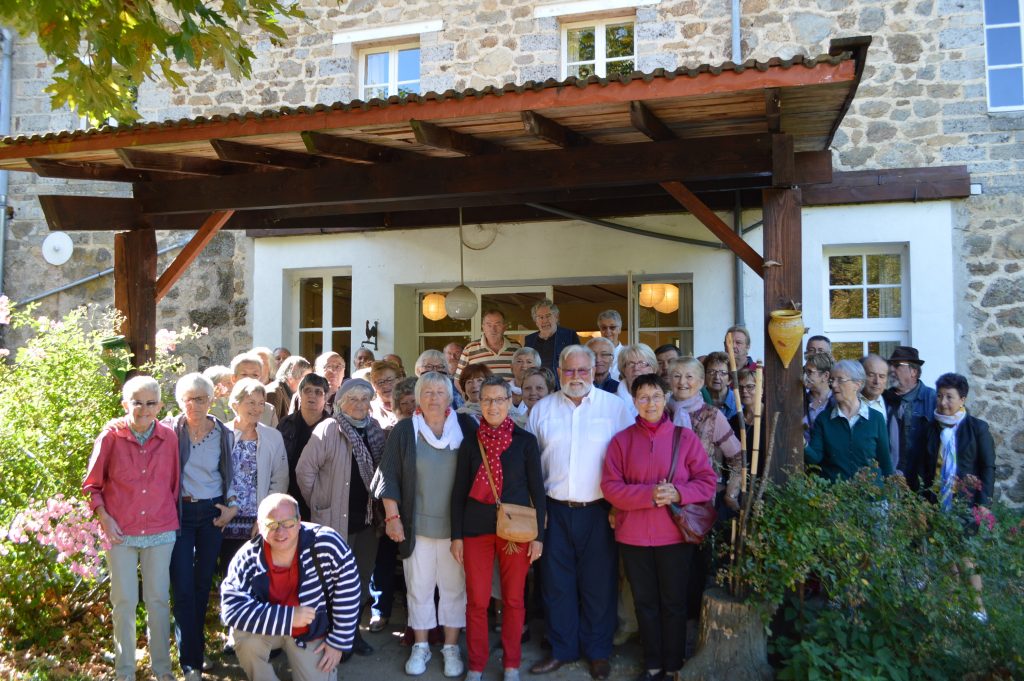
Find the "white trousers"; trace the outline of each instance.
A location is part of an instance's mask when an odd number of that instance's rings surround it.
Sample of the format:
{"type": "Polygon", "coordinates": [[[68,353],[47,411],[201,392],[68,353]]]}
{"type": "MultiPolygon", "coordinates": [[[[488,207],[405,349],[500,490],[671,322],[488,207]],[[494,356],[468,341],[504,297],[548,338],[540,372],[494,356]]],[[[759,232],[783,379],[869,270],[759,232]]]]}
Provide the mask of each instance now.
{"type": "Polygon", "coordinates": [[[144,601],[147,617],[147,634],[153,674],[157,677],[171,673],[169,588],[170,584],[170,561],[174,542],[148,548],[138,548],[115,544],[107,552],[107,561],[109,570],[115,656],[115,674],[135,679],[136,611],[138,600],[138,572],[141,565],[144,601]]]}
{"type": "Polygon", "coordinates": [[[451,539],[434,539],[417,535],[411,556],[402,562],[407,586],[408,626],[415,630],[430,630],[438,625],[461,628],[466,625],[466,603],[465,574],[462,566],[457,563],[450,553],[451,539]],[[434,594],[435,587],[439,590],[440,600],[435,611],[434,594]]]}

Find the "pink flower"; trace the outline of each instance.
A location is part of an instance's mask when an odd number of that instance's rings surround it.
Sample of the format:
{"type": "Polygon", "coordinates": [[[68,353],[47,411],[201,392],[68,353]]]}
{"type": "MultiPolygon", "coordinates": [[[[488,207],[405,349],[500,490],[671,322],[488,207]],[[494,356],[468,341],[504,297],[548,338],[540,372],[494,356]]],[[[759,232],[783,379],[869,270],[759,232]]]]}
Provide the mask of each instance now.
{"type": "Polygon", "coordinates": [[[166,329],[159,329],[156,334],[155,343],[157,351],[166,354],[174,351],[179,338],[177,332],[166,329]]]}
{"type": "Polygon", "coordinates": [[[10,351],[8,349],[4,348],[0,348],[0,358],[5,358],[9,356],[10,355],[10,351]]]}
{"type": "Polygon", "coordinates": [[[10,299],[5,295],[0,295],[0,324],[10,324],[11,316],[11,306],[10,299]]]}
{"type": "Polygon", "coordinates": [[[996,522],[995,516],[986,508],[982,506],[976,506],[972,509],[975,521],[979,526],[986,525],[988,530],[994,529],[996,522]]]}

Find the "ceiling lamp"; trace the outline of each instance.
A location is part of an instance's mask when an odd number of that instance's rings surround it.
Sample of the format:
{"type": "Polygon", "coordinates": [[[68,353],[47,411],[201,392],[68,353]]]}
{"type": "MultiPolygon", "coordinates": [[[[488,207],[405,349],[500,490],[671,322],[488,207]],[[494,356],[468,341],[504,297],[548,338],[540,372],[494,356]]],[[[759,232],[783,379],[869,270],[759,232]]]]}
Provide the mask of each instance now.
{"type": "Polygon", "coordinates": [[[664,297],[660,302],[654,305],[654,309],[659,312],[665,314],[675,313],[679,308],[679,289],[676,285],[668,284],[664,284],[664,297]]]}
{"type": "Polygon", "coordinates": [[[652,308],[661,303],[665,296],[665,284],[642,284],[640,288],[639,299],[639,304],[644,307],[652,308]]]}
{"type": "Polygon", "coordinates": [[[462,210],[460,206],[459,210],[460,264],[460,285],[447,294],[445,301],[445,306],[448,316],[456,320],[465,320],[470,319],[475,315],[478,308],[478,301],[472,290],[464,284],[464,278],[462,222],[462,210]]]}
{"type": "Polygon", "coordinates": [[[431,293],[424,296],[422,302],[422,313],[425,318],[435,322],[445,318],[447,314],[446,312],[445,297],[437,293],[431,293]]]}

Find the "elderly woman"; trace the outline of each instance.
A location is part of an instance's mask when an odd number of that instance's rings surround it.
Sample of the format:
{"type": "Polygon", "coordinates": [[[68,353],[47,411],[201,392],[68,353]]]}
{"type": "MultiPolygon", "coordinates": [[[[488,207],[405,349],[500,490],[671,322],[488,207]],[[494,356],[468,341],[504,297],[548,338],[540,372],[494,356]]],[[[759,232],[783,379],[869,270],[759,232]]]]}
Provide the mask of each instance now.
{"type": "Polygon", "coordinates": [[[208,412],[224,423],[230,422],[233,418],[229,403],[229,399],[234,380],[233,373],[229,366],[215,365],[209,367],[202,372],[204,377],[210,380],[214,386],[213,400],[208,412]]]}
{"type": "Polygon", "coordinates": [[[716,475],[700,442],[693,432],[672,423],[666,411],[668,384],[657,374],[644,374],[632,382],[637,419],[635,424],[617,434],[609,444],[603,466],[601,487],[605,498],[616,509],[615,536],[633,595],[644,655],[644,671],[638,679],[647,680],[669,678],[682,667],[686,634],[686,597],[687,573],[693,559],[694,545],[684,542],[670,515],[669,505],[706,502],[714,497],[716,475]]]}
{"type": "Polygon", "coordinates": [[[860,395],[867,379],[862,364],[853,360],[842,360],[834,365],[831,375],[831,385],[836,405],[820,415],[811,432],[810,442],[805,446],[804,455],[807,463],[819,466],[823,475],[831,480],[850,479],[862,468],[877,465],[882,474],[891,475],[893,470],[885,418],[877,411],[869,408],[860,395]]]}
{"type": "Polygon", "coordinates": [[[637,414],[632,395],[632,382],[639,376],[653,373],[657,373],[657,360],[653,351],[648,345],[641,343],[624,346],[617,357],[617,366],[620,378],[620,382],[616,393],[624,402],[632,417],[636,418],[637,414]]]}
{"type": "Polygon", "coordinates": [[[704,369],[705,387],[703,392],[706,400],[721,411],[727,419],[731,419],[738,411],[735,402],[735,396],[730,387],[728,355],[723,352],[711,352],[703,358],[702,363],[704,369]]]}
{"type": "Polygon", "coordinates": [[[548,369],[541,367],[526,370],[523,379],[523,402],[526,406],[527,415],[535,404],[548,395],[555,392],[555,379],[553,373],[548,369]]]}
{"type": "Polygon", "coordinates": [[[803,381],[805,389],[804,400],[804,413],[803,420],[805,444],[809,442],[812,429],[815,421],[819,415],[834,406],[832,391],[830,387],[831,372],[835,361],[830,353],[814,353],[807,357],[803,371],[803,381]]]}
{"type": "Polygon", "coordinates": [[[251,348],[250,352],[260,357],[262,366],[259,378],[260,382],[265,385],[269,384],[276,373],[277,365],[273,352],[270,348],[262,346],[251,348]]]}
{"type": "Polygon", "coordinates": [[[303,450],[308,442],[316,425],[330,417],[325,408],[327,392],[330,386],[324,377],[314,373],[308,373],[301,380],[298,387],[298,409],[284,418],[278,425],[278,430],[282,436],[288,461],[289,477],[289,495],[297,500],[301,520],[308,522],[311,518],[311,511],[297,484],[295,470],[303,450]]]}
{"type": "Polygon", "coordinates": [[[383,430],[389,430],[397,423],[398,418],[394,411],[394,405],[392,399],[392,395],[395,384],[402,376],[401,368],[395,363],[388,361],[375,361],[371,366],[368,379],[376,393],[370,408],[370,414],[383,430]]]}
{"type": "Polygon", "coordinates": [[[234,443],[231,454],[233,483],[239,506],[238,515],[226,525],[220,557],[221,570],[225,571],[234,554],[256,531],[257,510],[260,502],[271,492],[287,492],[289,481],[288,461],[283,439],[279,431],[260,422],[265,403],[265,388],[257,379],[243,378],[235,383],[229,400],[236,417],[230,426],[234,434],[234,443]]]}
{"type": "Polygon", "coordinates": [[[466,630],[469,665],[466,681],[480,681],[489,654],[487,610],[491,594],[492,566],[497,558],[500,577],[500,597],[503,603],[502,633],[504,681],[517,681],[521,659],[521,635],[525,621],[525,584],[529,565],[541,556],[542,541],[510,545],[496,534],[497,513],[495,495],[488,480],[482,459],[486,456],[494,486],[502,502],[535,507],[538,528],[544,528],[545,495],[539,448],[536,438],[515,424],[509,416],[512,394],[511,385],[498,376],[489,376],[481,387],[482,418],[476,438],[465,437],[460,447],[452,498],[451,552],[457,562],[465,567],[467,601],[466,630]]]}
{"type": "MultiPolygon", "coordinates": [[[[361,379],[351,379],[342,385],[336,397],[337,414],[317,425],[302,453],[295,471],[297,485],[312,511],[312,522],[331,527],[340,533],[354,553],[361,584],[360,604],[366,603],[369,596],[369,579],[374,567],[378,542],[374,526],[383,519],[375,517],[376,511],[369,491],[374,473],[380,462],[386,437],[383,429],[369,413],[374,392],[370,383],[361,379]]],[[[373,653],[373,648],[361,638],[357,629],[352,652],[364,656],[373,653]]]]}
{"type": "Polygon", "coordinates": [[[174,544],[170,565],[171,581],[174,596],[173,607],[180,664],[186,681],[199,681],[203,667],[205,642],[204,630],[210,591],[223,537],[223,529],[237,514],[239,505],[232,483],[232,466],[233,432],[208,413],[214,392],[213,382],[198,373],[189,373],[177,381],[175,396],[182,414],[168,421],[178,438],[181,488],[179,511],[180,531],[174,544]]]}
{"type": "Polygon", "coordinates": [[[466,431],[473,437],[477,427],[472,418],[451,411],[451,384],[445,375],[431,372],[419,377],[416,388],[418,410],[411,419],[400,421],[389,436],[381,462],[373,483],[373,494],[384,503],[386,535],[398,543],[407,585],[408,623],[414,632],[414,644],[404,670],[410,675],[422,675],[431,656],[427,633],[440,623],[444,628],[444,672],[447,677],[461,676],[464,668],[457,643],[460,629],[466,624],[465,576],[462,568],[451,554],[451,496],[455,480],[457,453],[466,431]],[[439,591],[440,601],[435,611],[434,588],[439,591]]]}
{"type": "Polygon", "coordinates": [[[522,387],[525,373],[528,369],[542,366],[539,353],[531,347],[524,347],[515,351],[512,357],[512,366],[513,380],[510,386],[512,393],[512,399],[511,412],[525,415],[527,409],[522,400],[522,387]]]}
{"type": "Polygon", "coordinates": [[[146,608],[152,671],[159,681],[175,681],[171,671],[169,595],[170,563],[179,523],[177,507],[179,492],[180,473],[177,437],[172,429],[156,420],[162,405],[159,384],[150,376],[138,376],[126,381],[122,390],[125,418],[110,423],[97,438],[82,486],[111,545],[107,553],[112,607],[116,680],[131,681],[136,677],[136,612],[139,594],[138,573],[141,565],[143,598],[146,608]]]}
{"type": "MultiPolygon", "coordinates": [[[[414,366],[414,372],[417,377],[432,371],[444,374],[448,374],[452,382],[453,392],[453,408],[457,409],[464,405],[464,399],[460,392],[456,389],[452,374],[449,370],[449,363],[445,354],[438,350],[429,349],[421,353],[414,366]]],[[[455,360],[457,365],[458,359],[458,355],[455,360]]]]}
{"type": "Polygon", "coordinates": [[[491,370],[483,364],[470,364],[463,369],[459,378],[459,385],[465,398],[465,404],[458,409],[458,413],[470,415],[477,424],[481,420],[480,409],[480,389],[485,379],[492,374],[491,370]]]}

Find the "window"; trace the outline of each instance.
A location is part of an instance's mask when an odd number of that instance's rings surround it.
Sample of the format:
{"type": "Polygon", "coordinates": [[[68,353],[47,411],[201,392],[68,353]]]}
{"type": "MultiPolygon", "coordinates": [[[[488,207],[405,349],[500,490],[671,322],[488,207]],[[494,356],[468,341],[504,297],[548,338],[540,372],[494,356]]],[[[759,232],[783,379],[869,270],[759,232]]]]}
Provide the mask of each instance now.
{"type": "Polygon", "coordinates": [[[562,24],[562,48],[563,78],[573,76],[584,78],[594,75],[604,77],[631,73],[635,68],[634,22],[632,18],[605,20],[562,24]]]}
{"type": "Polygon", "coordinates": [[[825,254],[827,278],[826,285],[825,335],[833,341],[833,353],[837,359],[856,359],[870,352],[886,356],[897,346],[907,342],[909,327],[906,247],[902,245],[874,245],[826,248],[825,254]]]}
{"type": "Polygon", "coordinates": [[[645,343],[653,349],[665,344],[675,344],[685,357],[693,354],[693,299],[691,282],[663,282],[635,283],[634,296],[637,306],[635,315],[638,342],[645,343]]]}
{"type": "Polygon", "coordinates": [[[411,94],[418,94],[420,90],[420,49],[418,44],[405,44],[388,47],[366,49],[360,53],[360,98],[366,100],[411,94]]]}
{"type": "Polygon", "coordinates": [[[1022,16],[1024,12],[1024,0],[985,0],[985,38],[989,111],[1024,109],[1024,32],[1022,28],[1022,16]]]}
{"type": "Polygon", "coordinates": [[[351,355],[351,308],[352,276],[325,275],[303,276],[297,279],[299,317],[298,322],[298,353],[312,362],[320,353],[330,350],[337,352],[348,362],[351,355]]]}

